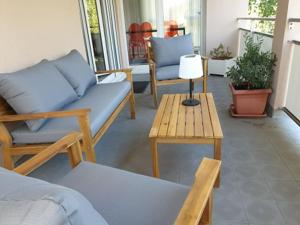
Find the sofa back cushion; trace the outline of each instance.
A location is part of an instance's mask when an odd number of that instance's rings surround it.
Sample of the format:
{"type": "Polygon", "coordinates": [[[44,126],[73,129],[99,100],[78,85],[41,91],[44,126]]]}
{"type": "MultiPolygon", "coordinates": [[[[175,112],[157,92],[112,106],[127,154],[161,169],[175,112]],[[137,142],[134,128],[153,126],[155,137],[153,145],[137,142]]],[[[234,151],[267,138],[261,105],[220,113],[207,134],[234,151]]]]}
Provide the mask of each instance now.
{"type": "MultiPolygon", "coordinates": [[[[78,97],[72,87],[55,66],[46,61],[43,61],[38,64],[20,71],[8,74],[0,74],[0,94],[18,114],[36,113],[41,112],[55,111],[78,99],[78,97]]],[[[31,131],[36,131],[43,125],[46,120],[42,119],[38,120],[25,121],[31,131]]]]}
{"type": "Polygon", "coordinates": [[[88,64],[77,50],[72,50],[68,55],[64,56],[53,61],[52,62],[64,76],[70,83],[76,92],[78,96],[82,97],[89,86],[96,84],[96,79],[94,71],[92,70],[88,64]]]}
{"type": "Polygon", "coordinates": [[[62,186],[51,184],[47,182],[32,178],[23,176],[1,168],[0,171],[0,178],[1,182],[0,189],[0,224],[5,224],[10,225],[15,224],[46,225],[107,225],[107,223],[103,217],[97,212],[86,198],[76,191],[62,186]]]}
{"type": "Polygon", "coordinates": [[[169,66],[174,65],[179,65],[181,56],[189,54],[193,54],[193,46],[191,33],[187,35],[170,38],[161,38],[153,37],[151,40],[151,45],[153,49],[154,55],[154,59],[156,63],[157,67],[169,66]]]}

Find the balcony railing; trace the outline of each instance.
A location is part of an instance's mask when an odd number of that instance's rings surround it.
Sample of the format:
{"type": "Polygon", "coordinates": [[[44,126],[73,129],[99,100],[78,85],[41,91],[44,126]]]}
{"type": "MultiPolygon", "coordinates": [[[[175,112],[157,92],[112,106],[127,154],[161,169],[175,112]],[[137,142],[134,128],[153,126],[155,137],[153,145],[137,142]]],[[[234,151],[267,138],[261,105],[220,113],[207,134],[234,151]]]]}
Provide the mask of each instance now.
{"type": "Polygon", "coordinates": [[[285,106],[289,113],[290,113],[295,117],[295,121],[299,123],[300,119],[300,106],[299,102],[300,90],[300,66],[299,62],[300,58],[300,41],[295,40],[290,42],[292,46],[291,45],[290,70],[288,81],[288,85],[286,98],[286,102],[285,106]]]}
{"type": "Polygon", "coordinates": [[[241,28],[255,32],[263,33],[266,34],[273,35],[275,27],[275,18],[255,17],[243,17],[241,18],[237,18],[239,24],[238,25],[239,28],[241,28]]]}
{"type": "Polygon", "coordinates": [[[245,39],[246,35],[251,33],[254,37],[254,40],[262,39],[262,51],[270,51],[272,50],[273,36],[273,35],[268,34],[260,32],[248,30],[243,28],[239,28],[239,41],[238,52],[239,56],[243,55],[245,51],[245,39]],[[259,38],[256,38],[257,37],[259,38]]]}

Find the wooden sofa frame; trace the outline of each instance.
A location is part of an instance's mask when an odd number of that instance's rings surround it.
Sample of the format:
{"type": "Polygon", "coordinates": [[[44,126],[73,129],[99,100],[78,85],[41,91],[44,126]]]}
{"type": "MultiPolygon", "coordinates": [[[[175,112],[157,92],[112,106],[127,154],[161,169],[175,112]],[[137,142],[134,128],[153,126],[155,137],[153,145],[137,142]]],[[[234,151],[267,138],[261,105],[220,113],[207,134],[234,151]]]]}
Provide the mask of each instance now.
{"type": "Polygon", "coordinates": [[[127,102],[130,102],[131,119],[135,119],[135,101],[133,88],[132,71],[131,69],[123,69],[119,70],[99,71],[95,72],[98,76],[105,73],[109,73],[122,72],[126,73],[127,80],[131,82],[131,90],[99,130],[93,138],[91,134],[89,115],[90,109],[84,109],[61,111],[26,114],[14,114],[13,110],[9,106],[3,99],[0,105],[0,141],[2,144],[3,164],[6,169],[14,169],[14,162],[13,157],[23,155],[35,155],[53,143],[45,144],[34,144],[18,145],[14,144],[9,131],[9,126],[8,124],[27,120],[42,119],[53,118],[76,117],[81,131],[83,135],[82,141],[81,142],[82,148],[86,155],[87,161],[95,162],[96,158],[94,148],[124,107],[127,102]]]}
{"type": "MultiPolygon", "coordinates": [[[[156,71],[156,61],[155,63],[153,48],[150,46],[148,46],[148,59],[150,74],[151,94],[152,96],[153,94],[154,103],[155,107],[158,107],[158,99],[157,90],[159,86],[170,85],[172,85],[180,83],[186,83],[190,81],[186,79],[175,79],[161,80],[157,80],[156,71]]],[[[203,87],[202,93],[206,93],[207,92],[207,88],[208,70],[208,57],[203,57],[202,55],[203,72],[204,76],[200,78],[196,79],[193,80],[193,85],[195,81],[202,81],[203,87]]]]}
{"type": "MultiPolygon", "coordinates": [[[[212,221],[213,188],[219,173],[221,165],[221,161],[212,159],[204,158],[201,163],[195,174],[195,180],[185,201],[173,225],[195,225],[204,224],[211,225],[212,221]]],[[[82,135],[77,132],[73,132],[58,141],[45,149],[13,170],[16,172],[24,175],[28,174],[49,160],[63,149],[64,149],[68,152],[70,164],[74,168],[83,161],[82,157],[80,141],[82,135]]]]}

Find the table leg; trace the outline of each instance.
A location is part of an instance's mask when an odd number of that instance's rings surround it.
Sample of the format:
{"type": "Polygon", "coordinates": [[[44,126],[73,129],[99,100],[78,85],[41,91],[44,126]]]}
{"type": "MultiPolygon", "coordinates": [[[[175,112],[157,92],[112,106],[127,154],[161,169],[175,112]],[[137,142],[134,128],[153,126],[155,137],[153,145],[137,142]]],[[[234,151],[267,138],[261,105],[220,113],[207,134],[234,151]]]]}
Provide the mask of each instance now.
{"type": "Polygon", "coordinates": [[[160,177],[159,170],[158,159],[158,155],[157,142],[155,138],[151,139],[150,139],[152,155],[152,160],[153,172],[153,176],[158,178],[160,177]]]}
{"type": "MultiPolygon", "coordinates": [[[[222,139],[215,139],[214,142],[214,159],[219,160],[221,160],[221,149],[222,139]]],[[[220,182],[221,170],[220,171],[218,177],[215,184],[215,187],[219,187],[220,186],[220,182]]]]}

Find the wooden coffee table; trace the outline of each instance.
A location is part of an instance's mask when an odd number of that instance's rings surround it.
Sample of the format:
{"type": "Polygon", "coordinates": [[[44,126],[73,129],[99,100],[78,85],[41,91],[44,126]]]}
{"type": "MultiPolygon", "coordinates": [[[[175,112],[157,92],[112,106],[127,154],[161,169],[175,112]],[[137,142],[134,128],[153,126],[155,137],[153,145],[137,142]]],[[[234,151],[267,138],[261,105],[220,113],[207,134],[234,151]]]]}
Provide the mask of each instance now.
{"type": "MultiPolygon", "coordinates": [[[[153,123],[149,136],[151,144],[153,169],[153,174],[155,177],[159,177],[158,151],[157,147],[159,143],[172,144],[210,144],[214,145],[214,158],[221,161],[221,147],[223,135],[212,93],[198,93],[193,96],[202,102],[200,105],[192,107],[188,107],[181,104],[184,99],[188,98],[188,94],[167,94],[163,96],[153,123]]],[[[220,173],[215,186],[218,187],[220,184],[220,173]]]]}

